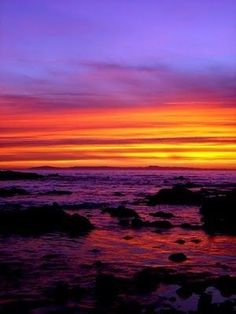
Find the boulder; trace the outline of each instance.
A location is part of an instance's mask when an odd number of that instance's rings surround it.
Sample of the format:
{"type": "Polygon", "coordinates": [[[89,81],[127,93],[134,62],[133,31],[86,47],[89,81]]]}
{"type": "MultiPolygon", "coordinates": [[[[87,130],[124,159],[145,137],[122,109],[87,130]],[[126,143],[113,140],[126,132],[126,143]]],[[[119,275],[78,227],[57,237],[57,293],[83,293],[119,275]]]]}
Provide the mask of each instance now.
{"type": "Polygon", "coordinates": [[[137,218],[139,217],[138,213],[134,210],[130,208],[125,208],[127,207],[120,205],[122,206],[120,206],[116,208],[106,208],[102,210],[105,213],[109,213],[111,216],[119,218],[133,218],[131,217],[137,218]]]}
{"type": "Polygon", "coordinates": [[[174,214],[167,212],[161,211],[157,211],[159,212],[150,213],[150,216],[164,218],[169,219],[174,217],[174,214]]]}
{"type": "Polygon", "coordinates": [[[236,207],[236,188],[225,195],[226,196],[219,196],[206,199],[200,208],[200,212],[202,216],[203,226],[206,231],[211,234],[219,233],[226,234],[231,234],[235,235],[236,233],[235,213],[236,207]]]}
{"type": "Polygon", "coordinates": [[[174,262],[178,262],[177,263],[186,261],[187,259],[186,255],[183,253],[173,253],[175,254],[171,254],[169,257],[169,261],[170,260],[174,262]]]}
{"type": "Polygon", "coordinates": [[[22,172],[6,170],[7,171],[0,171],[0,180],[4,181],[11,180],[35,180],[43,178],[45,176],[36,173],[26,172],[22,172]]]}
{"type": "Polygon", "coordinates": [[[157,193],[148,197],[148,205],[153,206],[159,204],[180,204],[187,205],[198,204],[201,202],[202,196],[200,192],[194,192],[184,187],[180,186],[175,186],[171,189],[162,189],[157,193]]]}
{"type": "Polygon", "coordinates": [[[77,214],[72,215],[68,214],[61,209],[56,203],[50,206],[48,205],[40,207],[31,207],[27,209],[17,210],[4,210],[0,211],[0,233],[9,234],[33,235],[51,232],[61,232],[66,233],[71,235],[75,235],[84,233],[88,232],[94,228],[94,227],[87,218],[84,217],[77,214]]]}

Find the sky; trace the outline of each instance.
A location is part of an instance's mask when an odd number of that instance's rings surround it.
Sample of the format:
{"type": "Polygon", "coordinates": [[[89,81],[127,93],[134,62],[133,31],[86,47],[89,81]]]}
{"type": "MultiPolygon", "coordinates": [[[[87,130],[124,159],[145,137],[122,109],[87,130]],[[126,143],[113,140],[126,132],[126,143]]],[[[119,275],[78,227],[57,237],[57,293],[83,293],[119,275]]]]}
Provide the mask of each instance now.
{"type": "Polygon", "coordinates": [[[215,168],[236,168],[236,0],[230,0],[98,0],[0,0],[0,168],[16,168],[46,165],[53,166],[177,166],[215,168]]]}

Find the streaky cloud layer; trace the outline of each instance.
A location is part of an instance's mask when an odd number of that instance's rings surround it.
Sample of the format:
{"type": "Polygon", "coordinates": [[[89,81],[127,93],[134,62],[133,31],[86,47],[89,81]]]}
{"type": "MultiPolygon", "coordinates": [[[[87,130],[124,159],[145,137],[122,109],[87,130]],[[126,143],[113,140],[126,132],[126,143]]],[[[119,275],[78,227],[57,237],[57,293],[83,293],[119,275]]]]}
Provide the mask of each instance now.
{"type": "Polygon", "coordinates": [[[78,165],[93,166],[105,165],[116,166],[189,166],[211,168],[236,168],[236,56],[235,36],[236,22],[235,18],[236,2],[232,0],[218,1],[209,0],[189,1],[182,0],[168,1],[164,0],[156,1],[90,0],[86,1],[42,0],[2,0],[1,7],[0,90],[0,114],[1,118],[0,133],[0,167],[19,167],[45,165],[66,166],[78,165]]]}

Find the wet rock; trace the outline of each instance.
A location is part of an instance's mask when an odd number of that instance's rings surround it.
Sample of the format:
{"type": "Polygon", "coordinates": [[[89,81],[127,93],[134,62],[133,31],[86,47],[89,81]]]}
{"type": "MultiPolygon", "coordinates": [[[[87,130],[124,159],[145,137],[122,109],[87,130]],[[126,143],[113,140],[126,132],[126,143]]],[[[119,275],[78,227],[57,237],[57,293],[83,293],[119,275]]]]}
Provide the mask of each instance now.
{"type": "Polygon", "coordinates": [[[215,287],[220,291],[223,296],[228,297],[234,294],[236,294],[236,277],[231,276],[227,275],[223,276],[221,276],[217,278],[216,278],[212,284],[215,287]]]}
{"type": "Polygon", "coordinates": [[[150,212],[150,216],[164,218],[169,219],[174,217],[175,216],[171,213],[166,212],[162,211],[157,211],[159,212],[151,213],[150,212]]]}
{"type": "Polygon", "coordinates": [[[187,299],[192,296],[193,292],[193,290],[191,286],[189,285],[184,285],[178,289],[177,290],[176,292],[178,296],[182,298],[183,299],[187,299]]]}
{"type": "Polygon", "coordinates": [[[146,224],[142,219],[138,218],[134,218],[131,222],[131,227],[136,228],[142,228],[142,227],[146,226],[146,224]]]}
{"type": "Polygon", "coordinates": [[[138,301],[134,300],[122,300],[124,301],[120,301],[118,305],[113,309],[112,314],[142,314],[143,312],[143,307],[138,301]]]}
{"type": "Polygon", "coordinates": [[[128,235],[122,238],[125,240],[130,240],[134,238],[132,236],[128,236],[128,235]]]}
{"type": "Polygon", "coordinates": [[[186,188],[180,186],[176,186],[171,189],[162,189],[157,193],[153,195],[148,197],[148,205],[153,206],[159,204],[183,204],[187,205],[198,204],[201,202],[202,196],[199,192],[194,192],[186,188]]]}
{"type": "Polygon", "coordinates": [[[175,254],[171,254],[169,257],[169,261],[170,260],[174,262],[179,262],[177,263],[182,262],[183,262],[187,260],[187,258],[185,254],[183,253],[173,253],[175,254]]]}
{"type": "Polygon", "coordinates": [[[199,239],[192,239],[191,242],[193,243],[198,244],[202,241],[199,239]]]}
{"type": "Polygon", "coordinates": [[[89,209],[97,209],[107,206],[107,204],[105,203],[86,202],[82,203],[76,204],[68,204],[64,205],[64,209],[67,210],[72,210],[89,209]]]}
{"type": "Polygon", "coordinates": [[[203,292],[200,296],[198,303],[198,312],[203,314],[207,314],[212,313],[212,296],[208,294],[204,293],[203,292]]]}
{"type": "Polygon", "coordinates": [[[228,300],[224,302],[220,304],[219,303],[217,310],[218,310],[217,314],[222,314],[220,313],[226,314],[224,313],[231,314],[235,314],[235,303],[234,305],[233,301],[228,300]]]}
{"type": "Polygon", "coordinates": [[[59,232],[66,233],[72,235],[77,235],[85,233],[91,231],[94,227],[87,218],[84,217],[77,214],[70,215],[65,212],[56,204],[50,206],[34,207],[22,210],[4,210],[0,211],[0,233],[9,234],[34,235],[51,232],[59,232]]]}
{"type": "Polygon", "coordinates": [[[160,283],[160,275],[158,271],[154,268],[153,268],[149,267],[151,268],[146,268],[135,274],[133,281],[134,288],[137,292],[144,293],[149,293],[156,290],[160,283]]]}
{"type": "Polygon", "coordinates": [[[85,293],[86,292],[84,288],[83,288],[78,285],[71,286],[67,283],[62,281],[54,284],[54,286],[46,289],[45,290],[44,294],[50,299],[57,304],[65,304],[70,300],[80,300],[81,298],[85,293]]]}
{"type": "Polygon", "coordinates": [[[181,175],[182,176],[178,176],[174,177],[174,180],[187,180],[187,178],[181,175]]]}
{"type": "Polygon", "coordinates": [[[115,297],[121,293],[125,289],[126,285],[126,279],[116,277],[112,275],[106,274],[99,274],[96,278],[96,282],[95,291],[97,300],[103,303],[109,303],[113,301],[115,297]]]}
{"type": "Polygon", "coordinates": [[[173,227],[172,223],[166,220],[161,220],[159,221],[149,222],[148,226],[149,224],[149,226],[158,228],[163,229],[168,229],[173,228],[173,227]]]}
{"type": "Polygon", "coordinates": [[[179,239],[174,242],[182,245],[185,244],[185,240],[181,239],[179,239]]]}
{"type": "Polygon", "coordinates": [[[194,188],[198,188],[202,186],[199,184],[198,184],[188,181],[189,182],[182,183],[178,183],[173,186],[178,187],[191,188],[189,189],[194,188]]]}
{"type": "Polygon", "coordinates": [[[8,188],[4,188],[0,189],[0,197],[11,197],[19,195],[29,195],[29,193],[24,189],[15,187],[12,187],[8,188]]]}
{"type": "Polygon", "coordinates": [[[129,208],[127,208],[121,205],[122,206],[120,206],[116,208],[106,208],[102,210],[103,212],[108,213],[112,216],[114,217],[121,218],[129,218],[134,217],[138,218],[139,217],[138,213],[134,210],[129,208]]]}
{"type": "Polygon", "coordinates": [[[40,175],[36,173],[26,172],[11,171],[5,170],[7,171],[0,171],[0,180],[4,181],[11,180],[35,180],[40,179],[44,177],[43,175],[40,175]]]}
{"type": "Polygon", "coordinates": [[[202,216],[203,226],[206,231],[211,234],[220,233],[227,234],[231,234],[235,235],[236,233],[235,213],[236,203],[236,188],[225,195],[227,196],[222,196],[210,198],[206,199],[201,208],[200,212],[202,216]]]}
{"type": "Polygon", "coordinates": [[[115,196],[119,196],[117,197],[123,196],[123,193],[121,192],[114,192],[113,195],[115,196]]]}
{"type": "Polygon", "coordinates": [[[54,196],[67,195],[71,195],[72,193],[71,191],[59,190],[51,190],[53,191],[48,191],[41,194],[42,195],[54,196]]]}

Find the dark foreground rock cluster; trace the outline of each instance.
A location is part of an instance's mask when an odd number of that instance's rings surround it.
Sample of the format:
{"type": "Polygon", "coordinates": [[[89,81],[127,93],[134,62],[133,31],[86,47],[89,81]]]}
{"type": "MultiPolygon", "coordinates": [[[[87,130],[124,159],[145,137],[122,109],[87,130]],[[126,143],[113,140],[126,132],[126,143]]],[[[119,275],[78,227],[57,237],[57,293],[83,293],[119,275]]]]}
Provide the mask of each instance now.
{"type": "Polygon", "coordinates": [[[52,206],[31,207],[27,209],[3,210],[0,211],[0,234],[7,234],[34,235],[51,232],[59,232],[66,233],[72,235],[82,234],[88,232],[94,228],[88,219],[80,215],[76,214],[71,215],[62,210],[57,204],[50,205],[52,206]]]}
{"type": "MultiPolygon", "coordinates": [[[[52,285],[42,289],[42,293],[40,298],[24,298],[23,294],[18,300],[4,302],[0,304],[0,314],[32,314],[36,313],[51,314],[113,314],[184,314],[231,314],[235,313],[236,300],[232,297],[236,294],[236,278],[231,276],[216,276],[208,272],[204,272],[196,273],[192,272],[178,271],[168,268],[158,267],[157,268],[148,267],[137,272],[130,277],[122,277],[100,270],[95,273],[92,280],[94,282],[89,286],[84,286],[79,283],[69,284],[63,281],[56,282],[52,285]],[[191,311],[185,311],[178,309],[178,300],[186,300],[195,295],[197,298],[197,303],[196,308],[191,311]],[[159,291],[163,290],[163,286],[172,286],[175,285],[175,292],[173,296],[161,297],[159,291]],[[214,302],[212,296],[208,291],[209,287],[218,291],[224,298],[222,301],[214,302]],[[88,306],[85,300],[90,300],[90,305],[88,306]]],[[[10,271],[5,265],[0,264],[0,278],[10,271]],[[3,275],[1,272],[3,266],[3,275]]],[[[22,276],[22,269],[19,273],[15,273],[15,277],[22,276]]],[[[21,264],[16,267],[20,268],[21,264]]]]}
{"type": "Polygon", "coordinates": [[[202,194],[199,192],[195,192],[182,186],[174,186],[173,188],[169,189],[162,189],[157,193],[153,195],[151,195],[147,197],[147,201],[148,205],[153,206],[159,204],[186,204],[184,205],[200,204],[202,199],[202,194]]]}
{"type": "Polygon", "coordinates": [[[226,195],[206,199],[203,203],[201,207],[200,212],[202,214],[202,218],[204,225],[205,230],[210,233],[225,233],[232,234],[236,235],[236,225],[235,221],[236,215],[236,189],[226,193],[226,195]]]}
{"type": "Polygon", "coordinates": [[[45,176],[36,173],[26,172],[12,171],[8,170],[4,171],[5,170],[1,171],[0,172],[0,180],[4,181],[11,180],[35,180],[43,178],[45,176]]]}

